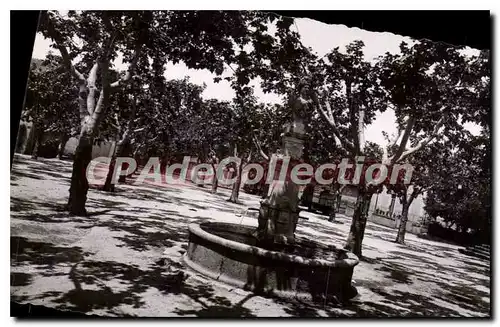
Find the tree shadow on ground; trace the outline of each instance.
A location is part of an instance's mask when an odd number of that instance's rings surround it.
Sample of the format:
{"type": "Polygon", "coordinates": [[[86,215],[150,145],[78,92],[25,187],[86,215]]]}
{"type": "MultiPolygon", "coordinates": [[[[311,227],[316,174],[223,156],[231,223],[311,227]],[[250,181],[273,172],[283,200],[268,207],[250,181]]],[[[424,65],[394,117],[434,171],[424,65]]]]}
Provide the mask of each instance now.
{"type": "Polygon", "coordinates": [[[148,201],[157,201],[175,204],[175,205],[184,206],[198,210],[214,210],[229,213],[237,213],[242,211],[242,206],[237,204],[221,201],[220,196],[208,193],[209,197],[203,200],[197,199],[186,199],[185,197],[179,196],[183,192],[177,188],[173,187],[152,188],[148,185],[142,187],[139,189],[134,189],[133,194],[130,194],[131,198],[135,200],[148,201]]]}
{"type": "Polygon", "coordinates": [[[19,219],[43,223],[76,223],[91,224],[94,222],[93,217],[106,214],[111,209],[92,210],[88,211],[87,216],[73,216],[64,209],[65,204],[59,203],[36,201],[32,200],[28,201],[15,197],[11,197],[11,217],[19,219]]]}
{"type": "Polygon", "coordinates": [[[10,285],[13,286],[26,286],[31,284],[32,279],[32,275],[30,274],[18,272],[11,272],[10,277],[10,285]]]}
{"type": "Polygon", "coordinates": [[[25,171],[15,170],[13,169],[11,172],[11,180],[17,181],[20,178],[26,178],[40,180],[45,180],[46,178],[40,174],[30,173],[25,171]]]}
{"type": "Polygon", "coordinates": [[[76,263],[84,259],[84,257],[91,254],[83,251],[80,247],[70,247],[58,246],[48,243],[32,241],[24,237],[14,236],[10,238],[11,258],[11,266],[18,265],[29,265],[41,271],[52,271],[55,266],[62,264],[76,263]]]}
{"type": "Polygon", "coordinates": [[[316,239],[317,238],[317,234],[312,234],[302,230],[302,227],[305,227],[313,229],[318,232],[320,231],[330,237],[332,236],[336,236],[336,239],[342,239],[346,237],[346,235],[336,229],[331,229],[325,230],[325,226],[322,224],[314,222],[307,220],[302,220],[304,221],[300,221],[300,225],[297,226],[298,230],[299,232],[300,230],[300,235],[303,235],[308,237],[312,239],[316,239]]]}
{"type": "MultiPolygon", "coordinates": [[[[356,312],[356,316],[360,316],[364,317],[371,316],[389,316],[412,317],[422,317],[426,316],[441,317],[460,317],[465,315],[449,306],[445,303],[450,303],[455,304],[448,297],[444,298],[431,294],[419,294],[397,290],[387,291],[381,288],[374,287],[370,290],[379,295],[384,297],[384,301],[375,303],[366,301],[357,303],[355,301],[350,308],[356,312]]],[[[489,313],[488,311],[483,313],[489,313]]]]}
{"type": "MultiPolygon", "coordinates": [[[[466,285],[480,285],[489,289],[489,282],[486,278],[489,274],[489,267],[485,264],[478,265],[478,261],[472,260],[447,247],[431,244],[423,244],[417,248],[412,241],[405,245],[396,244],[396,250],[383,253],[381,257],[373,258],[365,254],[369,251],[380,252],[380,250],[363,244],[364,254],[360,261],[370,266],[370,270],[382,272],[373,280],[365,277],[357,278],[356,267],[353,277],[361,294],[372,292],[384,297],[383,301],[374,302],[358,300],[352,301],[351,305],[340,311],[328,311],[328,315],[337,316],[351,315],[368,317],[389,316],[456,316],[473,315],[477,313],[490,315],[489,302],[483,299],[489,297],[489,293],[466,285]],[[427,294],[417,286],[416,281],[422,283],[433,290],[427,294]],[[453,276],[453,282],[445,282],[453,276]],[[469,313],[459,311],[463,309],[469,310],[469,313]],[[381,276],[385,282],[381,283],[381,276]],[[406,287],[409,291],[403,292],[406,287]]],[[[333,243],[344,240],[345,235],[334,231],[335,227],[326,226],[308,221],[300,225],[323,231],[314,235],[299,229],[301,235],[305,235],[327,243],[333,243]]],[[[378,228],[380,234],[370,231],[374,226],[368,225],[366,234],[393,243],[393,239],[385,228],[378,228]]],[[[308,310],[304,315],[316,316],[308,310]]]]}
{"type": "Polygon", "coordinates": [[[194,300],[203,307],[199,310],[191,309],[193,310],[184,310],[178,309],[174,311],[176,313],[182,316],[187,315],[193,315],[200,318],[235,318],[252,317],[256,317],[250,309],[243,307],[244,303],[256,295],[249,294],[237,303],[233,305],[228,299],[220,296],[215,296],[211,301],[213,304],[208,305],[198,299],[194,300]]]}
{"type": "MultiPolygon", "coordinates": [[[[116,308],[121,306],[144,307],[146,300],[142,294],[154,288],[164,295],[186,296],[198,304],[201,309],[175,309],[177,314],[218,317],[251,316],[252,312],[243,306],[246,300],[234,305],[227,298],[219,296],[209,281],[200,284],[189,280],[188,275],[181,264],[170,260],[167,265],[178,272],[171,272],[168,268],[151,265],[143,267],[112,261],[92,261],[87,259],[88,254],[78,247],[64,247],[46,243],[31,241],[23,237],[11,237],[11,264],[31,268],[35,273],[46,277],[61,276],[69,276],[75,287],[69,292],[45,292],[31,298],[50,299],[62,308],[87,312],[97,309],[107,310],[111,314],[125,315],[116,308]]],[[[479,277],[489,275],[489,268],[485,263],[468,258],[449,248],[431,244],[423,244],[415,247],[412,242],[405,246],[398,246],[399,250],[386,252],[387,257],[365,257],[363,264],[370,265],[370,269],[384,276],[386,283],[368,278],[358,279],[354,276],[360,293],[372,292],[385,298],[376,302],[355,300],[341,308],[333,306],[310,306],[297,302],[282,302],[287,313],[301,317],[318,317],[322,311],[331,316],[362,316],[367,317],[390,316],[458,316],[461,314],[447,306],[443,302],[476,312],[488,314],[491,310],[483,298],[490,298],[488,293],[471,286],[479,285],[489,288],[489,281],[479,277]],[[415,287],[417,279],[435,288],[428,295],[415,287]],[[447,257],[455,260],[456,265],[442,264],[438,259],[447,257]],[[410,286],[415,293],[402,291],[394,286],[410,286]],[[468,276],[467,272],[474,272],[479,276],[468,276]],[[446,281],[454,276],[454,281],[446,281]]],[[[238,213],[242,210],[241,206],[221,201],[226,199],[226,195],[208,196],[202,199],[187,199],[181,196],[184,190],[174,187],[138,186],[125,184],[114,193],[93,190],[88,200],[89,211],[95,215],[88,217],[72,217],[61,209],[61,204],[36,201],[26,201],[17,197],[11,198],[11,209],[14,217],[45,223],[82,222],[77,228],[103,227],[115,232],[112,236],[120,241],[122,246],[140,252],[153,248],[167,248],[180,245],[185,250],[187,242],[187,224],[215,217],[191,216],[185,215],[178,211],[161,209],[159,204],[165,202],[188,208],[194,211],[211,210],[229,213],[238,213]],[[147,207],[135,207],[117,198],[118,196],[147,203],[147,207]]],[[[330,243],[336,239],[344,240],[345,235],[332,226],[304,220],[300,225],[322,232],[318,234],[303,233],[299,235],[330,243]]],[[[391,236],[390,230],[368,224],[366,235],[386,240],[391,236]]],[[[32,277],[25,273],[15,272],[13,287],[22,287],[32,282],[32,277]]],[[[54,161],[46,162],[41,161],[31,165],[41,173],[35,177],[28,175],[19,177],[36,178],[43,177],[44,166],[51,166],[54,161]]],[[[12,295],[13,299],[26,301],[31,297],[23,295],[12,295]]],[[[48,171],[52,174],[59,174],[55,164],[48,171]]],[[[364,245],[363,249],[376,251],[377,249],[364,245]]],[[[55,179],[55,175],[47,175],[44,179],[55,179]]]]}
{"type": "MultiPolygon", "coordinates": [[[[386,258],[378,258],[365,261],[374,266],[374,270],[386,273],[387,283],[383,284],[379,280],[361,279],[356,279],[357,285],[383,297],[383,302],[371,303],[366,301],[355,303],[352,309],[362,316],[366,314],[398,316],[433,316],[444,317],[463,316],[468,314],[452,309],[456,307],[468,310],[473,313],[490,314],[489,303],[484,302],[482,298],[489,297],[489,294],[467,286],[468,278],[463,276],[464,272],[457,274],[454,267],[442,265],[423,256],[417,256],[408,252],[392,251],[397,253],[386,258]],[[403,292],[398,285],[409,285],[414,284],[417,281],[426,283],[430,290],[427,293],[415,287],[408,288],[408,292],[403,292]],[[449,281],[450,274],[457,278],[454,282],[449,281]]],[[[481,283],[476,278],[475,283],[481,283]]],[[[360,293],[364,292],[361,288],[360,293]]]]}
{"type": "MultiPolygon", "coordinates": [[[[57,263],[72,264],[68,276],[75,288],[65,293],[53,291],[40,294],[31,298],[26,296],[20,297],[13,296],[12,300],[24,302],[39,298],[46,299],[50,302],[56,304],[57,309],[73,310],[86,313],[96,310],[106,310],[110,314],[124,316],[123,310],[118,307],[128,306],[134,308],[141,308],[145,306],[148,298],[141,295],[154,289],[165,295],[184,296],[203,306],[201,310],[188,310],[176,309],[175,312],[180,315],[196,315],[202,317],[224,316],[229,317],[251,316],[250,310],[242,307],[243,301],[236,305],[232,304],[230,300],[217,294],[210,284],[199,284],[194,281],[188,281],[190,275],[183,271],[184,267],[179,263],[166,259],[166,265],[150,264],[149,266],[140,268],[134,265],[130,265],[113,261],[94,261],[90,260],[74,262],[77,257],[62,254],[57,263]]],[[[54,258],[49,254],[53,251],[43,251],[38,259],[32,258],[34,263],[47,262],[51,265],[55,264],[54,258]]],[[[27,263],[28,258],[24,257],[22,262],[27,263]]]]}

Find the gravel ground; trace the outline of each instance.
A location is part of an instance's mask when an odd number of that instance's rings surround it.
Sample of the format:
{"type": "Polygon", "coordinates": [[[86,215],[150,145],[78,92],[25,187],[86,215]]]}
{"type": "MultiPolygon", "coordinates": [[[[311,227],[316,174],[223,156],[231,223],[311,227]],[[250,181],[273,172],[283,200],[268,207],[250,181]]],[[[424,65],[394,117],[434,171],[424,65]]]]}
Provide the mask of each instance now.
{"type": "MultiPolygon", "coordinates": [[[[113,194],[90,189],[87,202],[88,217],[69,216],[63,209],[68,195],[71,162],[54,159],[31,160],[28,156],[16,155],[11,174],[11,300],[65,310],[72,310],[94,315],[116,316],[211,317],[347,317],[351,316],[372,317],[387,316],[490,317],[490,263],[458,253],[458,246],[426,240],[410,234],[404,246],[393,243],[396,234],[394,230],[368,222],[363,247],[363,259],[354,271],[353,281],[360,294],[348,305],[340,307],[330,305],[307,305],[297,302],[263,297],[216,282],[187,269],[182,264],[181,257],[187,247],[187,225],[194,222],[217,221],[238,223],[256,226],[257,220],[246,213],[246,208],[258,206],[259,198],[240,192],[241,205],[227,202],[229,190],[221,189],[217,195],[210,194],[209,189],[189,185],[121,184],[113,194]]],[[[299,223],[297,234],[328,244],[341,246],[348,233],[350,217],[339,215],[336,223],[329,223],[324,216],[311,213],[303,213],[310,219],[299,223]]]]}

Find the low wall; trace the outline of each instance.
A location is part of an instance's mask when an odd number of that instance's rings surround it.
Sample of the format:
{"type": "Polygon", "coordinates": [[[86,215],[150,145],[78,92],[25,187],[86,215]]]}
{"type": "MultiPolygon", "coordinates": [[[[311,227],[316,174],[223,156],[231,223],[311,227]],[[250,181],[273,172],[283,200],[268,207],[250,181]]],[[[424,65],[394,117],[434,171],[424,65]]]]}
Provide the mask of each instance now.
{"type": "MultiPolygon", "coordinates": [[[[373,223],[377,224],[394,229],[399,229],[400,219],[392,219],[388,217],[377,214],[373,212],[368,216],[367,220],[373,223]]],[[[427,232],[427,227],[416,222],[408,220],[406,224],[406,231],[409,233],[418,235],[423,234],[427,232]]],[[[354,207],[349,205],[345,205],[340,208],[340,212],[349,217],[352,217],[354,213],[354,207]]]]}
{"type": "MultiPolygon", "coordinates": [[[[418,225],[414,225],[414,223],[410,221],[408,221],[406,225],[406,231],[412,234],[418,235],[427,233],[427,228],[424,226],[418,225]]],[[[399,229],[399,225],[398,223],[398,227],[399,229]]]]}
{"type": "MultiPolygon", "coordinates": [[[[92,149],[92,159],[99,157],[110,157],[113,155],[115,144],[115,142],[103,142],[99,145],[95,144],[92,149]]],[[[64,150],[64,154],[69,156],[73,156],[75,152],[78,145],[78,137],[71,137],[67,142],[64,150]]]]}
{"type": "MultiPolygon", "coordinates": [[[[395,229],[398,229],[400,224],[400,219],[393,219],[373,213],[368,217],[368,221],[384,226],[395,229]]],[[[417,235],[425,233],[427,231],[426,227],[419,224],[419,223],[408,220],[406,224],[406,232],[417,235]]]]}
{"type": "Polygon", "coordinates": [[[395,220],[382,216],[373,213],[368,217],[368,221],[388,227],[392,228],[396,228],[396,224],[397,224],[396,220],[395,220]]]}

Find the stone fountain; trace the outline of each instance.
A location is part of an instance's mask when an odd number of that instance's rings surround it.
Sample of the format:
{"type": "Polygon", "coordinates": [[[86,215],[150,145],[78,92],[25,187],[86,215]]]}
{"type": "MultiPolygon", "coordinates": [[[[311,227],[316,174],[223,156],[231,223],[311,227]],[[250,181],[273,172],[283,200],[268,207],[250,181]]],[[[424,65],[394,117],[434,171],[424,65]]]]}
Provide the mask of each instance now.
{"type": "MultiPolygon", "coordinates": [[[[219,281],[261,294],[315,301],[319,300],[323,301],[332,299],[338,302],[344,302],[354,297],[357,293],[351,282],[354,267],[358,264],[359,260],[354,254],[345,250],[296,236],[295,231],[299,216],[298,200],[299,186],[288,179],[284,181],[274,181],[270,187],[267,197],[261,201],[257,228],[245,225],[211,222],[189,225],[189,246],[183,258],[186,265],[194,270],[219,281]]],[[[293,121],[285,126],[285,131],[282,135],[282,152],[273,156],[273,160],[282,160],[284,156],[289,156],[291,162],[299,159],[302,155],[304,132],[304,125],[301,119],[294,115],[293,121]]]]}

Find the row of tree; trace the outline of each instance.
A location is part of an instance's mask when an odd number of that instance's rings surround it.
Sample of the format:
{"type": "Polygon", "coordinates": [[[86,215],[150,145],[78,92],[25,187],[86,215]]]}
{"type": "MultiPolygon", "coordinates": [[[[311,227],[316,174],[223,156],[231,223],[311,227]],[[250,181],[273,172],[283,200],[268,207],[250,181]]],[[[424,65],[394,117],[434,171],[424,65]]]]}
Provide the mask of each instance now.
{"type": "MultiPolygon", "coordinates": [[[[462,189],[473,190],[480,177],[489,193],[489,173],[484,171],[489,159],[483,154],[489,151],[489,122],[490,78],[489,53],[483,50],[476,56],[466,55],[461,48],[422,40],[410,46],[402,42],[399,54],[385,54],[372,63],[364,59],[362,41],[354,41],[343,52],[337,47],[322,57],[303,45],[291,19],[261,12],[182,11],[84,12],[70,11],[64,16],[57,12],[46,12],[41,19],[41,31],[61,56],[47,56],[48,69],[32,75],[26,113],[41,130],[57,127],[62,136],[78,131],[79,141],[74,158],[68,209],[73,214],[84,215],[88,184],[84,172],[91,159],[92,146],[96,138],[116,139],[118,146],[114,157],[138,154],[167,156],[196,153],[203,160],[217,161],[228,154],[240,157],[243,163],[234,169],[240,177],[242,165],[251,160],[268,160],[278,147],[282,125],[290,118],[292,109],[304,119],[308,138],[305,146],[304,159],[317,164],[347,156],[352,159],[361,156],[378,159],[389,166],[399,163],[410,163],[416,167],[411,188],[401,185],[384,187],[398,195],[404,207],[397,241],[403,243],[409,207],[416,197],[427,191],[429,208],[438,208],[435,215],[453,216],[449,208],[440,207],[452,186],[446,173],[469,178],[469,183],[462,182],[462,189]],[[215,75],[214,82],[228,81],[236,94],[231,102],[202,99],[203,86],[194,85],[188,80],[165,80],[165,66],[168,61],[175,63],[182,61],[191,69],[207,69],[215,75]],[[392,108],[397,118],[398,135],[386,135],[389,144],[381,148],[365,139],[364,130],[381,113],[392,108]],[[282,95],[283,103],[274,105],[259,103],[249,83],[260,76],[262,90],[282,95]],[[474,157],[475,166],[467,171],[449,171],[466,153],[474,157]],[[471,121],[484,129],[482,138],[473,137],[462,125],[471,121]],[[124,72],[114,71],[112,63],[120,56],[129,68],[124,72]]],[[[373,195],[385,188],[359,185],[359,193],[346,247],[360,256],[369,203],[373,195]]],[[[464,204],[464,212],[471,217],[487,204],[484,197],[477,203],[464,204]]],[[[237,202],[239,189],[237,182],[230,199],[237,202]]]]}

